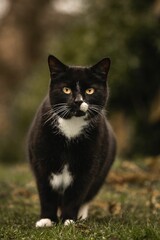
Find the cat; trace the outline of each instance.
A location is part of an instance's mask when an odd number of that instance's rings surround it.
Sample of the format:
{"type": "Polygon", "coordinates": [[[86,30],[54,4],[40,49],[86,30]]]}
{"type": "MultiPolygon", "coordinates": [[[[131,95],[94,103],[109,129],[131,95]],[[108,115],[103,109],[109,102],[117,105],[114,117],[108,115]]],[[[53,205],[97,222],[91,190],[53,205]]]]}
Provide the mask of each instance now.
{"type": "Polygon", "coordinates": [[[73,223],[79,219],[86,219],[88,215],[88,209],[90,201],[94,198],[100,189],[114,160],[116,151],[116,143],[113,131],[105,116],[105,110],[108,97],[108,90],[107,77],[110,66],[110,58],[104,58],[96,64],[90,67],[68,66],[64,64],[53,55],[49,55],[48,62],[51,78],[49,91],[38,110],[33,121],[29,132],[28,145],[29,160],[35,177],[39,195],[41,210],[40,218],[36,223],[36,227],[40,227],[51,226],[60,219],[66,225],[73,223]]]}

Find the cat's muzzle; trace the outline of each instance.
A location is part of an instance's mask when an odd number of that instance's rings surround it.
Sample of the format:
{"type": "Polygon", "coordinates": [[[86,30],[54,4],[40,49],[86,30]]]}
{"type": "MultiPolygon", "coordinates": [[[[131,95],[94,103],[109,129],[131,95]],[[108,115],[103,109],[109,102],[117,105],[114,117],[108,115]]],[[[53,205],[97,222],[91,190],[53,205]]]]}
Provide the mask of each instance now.
{"type": "Polygon", "coordinates": [[[88,104],[84,102],[82,102],[78,104],[77,103],[75,104],[72,110],[73,115],[77,117],[84,116],[85,116],[88,109],[88,104]]]}
{"type": "Polygon", "coordinates": [[[82,102],[80,106],[80,110],[84,112],[85,114],[87,112],[88,108],[89,107],[87,103],[83,102],[82,102]]]}

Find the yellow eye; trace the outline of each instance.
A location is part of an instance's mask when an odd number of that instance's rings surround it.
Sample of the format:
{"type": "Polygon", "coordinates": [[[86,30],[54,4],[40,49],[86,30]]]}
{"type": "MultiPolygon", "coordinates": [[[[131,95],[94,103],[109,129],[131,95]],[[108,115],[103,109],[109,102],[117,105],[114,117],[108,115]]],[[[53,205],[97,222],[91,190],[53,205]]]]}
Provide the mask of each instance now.
{"type": "Polygon", "coordinates": [[[71,94],[71,89],[66,87],[64,87],[63,90],[64,93],[67,94],[71,94]]]}
{"type": "Polygon", "coordinates": [[[95,91],[95,89],[93,88],[88,88],[87,90],[86,88],[86,93],[89,95],[93,94],[95,91]]]}

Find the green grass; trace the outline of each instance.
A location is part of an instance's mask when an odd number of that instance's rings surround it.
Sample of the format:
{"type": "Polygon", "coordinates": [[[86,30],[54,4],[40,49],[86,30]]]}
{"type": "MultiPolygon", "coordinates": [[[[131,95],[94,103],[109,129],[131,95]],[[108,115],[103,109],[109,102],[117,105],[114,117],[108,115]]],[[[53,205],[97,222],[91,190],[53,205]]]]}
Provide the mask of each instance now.
{"type": "Polygon", "coordinates": [[[92,204],[89,213],[89,219],[85,221],[80,221],[73,225],[67,227],[60,223],[51,228],[35,229],[35,223],[39,216],[39,202],[33,177],[29,168],[26,164],[8,166],[0,165],[0,240],[25,240],[38,239],[47,240],[51,239],[56,240],[57,239],[69,240],[76,239],[81,240],[85,239],[92,240],[104,239],[113,240],[148,240],[155,240],[160,239],[160,180],[159,176],[160,168],[160,159],[147,159],[136,163],[124,161],[117,161],[101,191],[92,204]]]}

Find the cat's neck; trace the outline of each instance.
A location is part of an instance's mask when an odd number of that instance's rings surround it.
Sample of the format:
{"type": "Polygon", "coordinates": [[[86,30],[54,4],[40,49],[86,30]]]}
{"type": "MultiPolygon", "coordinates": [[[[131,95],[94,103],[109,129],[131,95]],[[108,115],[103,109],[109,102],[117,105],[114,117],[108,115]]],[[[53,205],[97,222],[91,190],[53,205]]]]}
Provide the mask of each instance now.
{"type": "Polygon", "coordinates": [[[72,139],[77,137],[81,135],[84,130],[89,124],[89,120],[86,120],[84,116],[80,117],[75,117],[73,116],[72,118],[68,119],[64,119],[59,117],[58,120],[58,127],[61,133],[69,139],[72,139]]]}
{"type": "Polygon", "coordinates": [[[85,116],[79,117],[73,117],[69,119],[65,119],[58,117],[57,121],[58,125],[57,126],[61,134],[65,136],[68,140],[74,139],[80,137],[81,135],[88,136],[89,132],[92,132],[95,127],[96,129],[99,125],[102,118],[105,119],[105,115],[103,113],[100,115],[98,115],[93,118],[89,119],[88,120],[85,116]]]}

